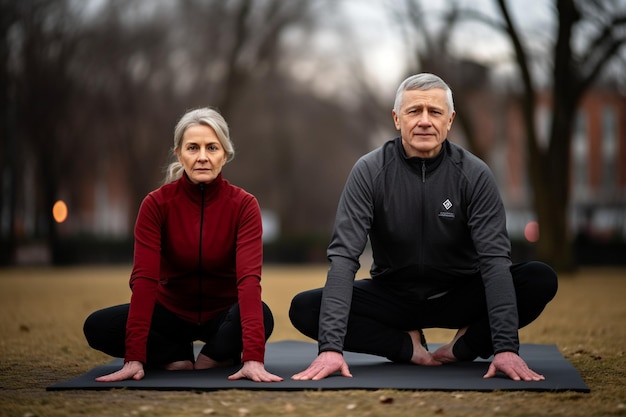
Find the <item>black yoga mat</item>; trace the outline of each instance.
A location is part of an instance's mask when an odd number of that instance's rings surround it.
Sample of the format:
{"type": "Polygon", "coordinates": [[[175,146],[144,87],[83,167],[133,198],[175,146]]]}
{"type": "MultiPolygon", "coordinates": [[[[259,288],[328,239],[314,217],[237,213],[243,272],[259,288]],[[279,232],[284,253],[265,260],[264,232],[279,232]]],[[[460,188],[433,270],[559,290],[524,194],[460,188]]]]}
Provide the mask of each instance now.
{"type": "MultiPolygon", "coordinates": [[[[381,357],[346,352],[344,356],[354,377],[348,379],[337,374],[320,381],[296,381],[289,379],[292,375],[305,369],[317,355],[317,344],[298,341],[281,341],[267,344],[265,364],[267,370],[284,378],[283,382],[265,383],[256,383],[248,380],[228,381],[227,376],[235,372],[238,367],[232,367],[195,371],[169,371],[148,369],[144,379],[110,383],[95,382],[94,378],[121,369],[122,359],[117,359],[105,365],[97,367],[76,378],[48,386],[46,390],[104,390],[116,388],[151,390],[193,390],[208,391],[228,389],[271,390],[301,390],[378,389],[468,391],[517,390],[534,391],[569,391],[586,392],[590,391],[575,368],[563,357],[555,345],[523,344],[520,349],[520,354],[532,369],[546,377],[544,381],[531,382],[513,381],[502,375],[489,379],[482,379],[488,368],[489,361],[482,360],[429,367],[393,363],[381,357]]],[[[431,351],[439,345],[431,344],[431,351]]]]}

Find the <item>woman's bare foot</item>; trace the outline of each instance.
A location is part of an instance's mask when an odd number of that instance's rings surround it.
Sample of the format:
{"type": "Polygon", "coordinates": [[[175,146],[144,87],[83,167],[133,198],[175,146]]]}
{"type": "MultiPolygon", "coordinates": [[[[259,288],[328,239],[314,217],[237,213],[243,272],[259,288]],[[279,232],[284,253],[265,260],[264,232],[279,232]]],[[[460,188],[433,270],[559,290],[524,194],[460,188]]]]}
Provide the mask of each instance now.
{"type": "Polygon", "coordinates": [[[458,330],[451,342],[438,348],[433,354],[433,358],[437,361],[441,363],[452,363],[457,361],[457,359],[453,353],[453,347],[457,340],[467,331],[467,327],[458,330]]]}
{"type": "Polygon", "coordinates": [[[193,369],[199,370],[206,369],[229,366],[233,365],[234,361],[232,359],[223,361],[217,361],[201,353],[200,353],[197,358],[193,369]]]}
{"type": "Polygon", "coordinates": [[[176,361],[168,364],[164,366],[164,369],[167,370],[177,371],[180,370],[193,370],[194,366],[192,362],[188,360],[184,361],[176,361]]]}
{"type": "Polygon", "coordinates": [[[433,358],[433,355],[429,352],[426,349],[422,344],[422,333],[418,330],[413,330],[408,332],[413,344],[413,354],[410,362],[414,364],[428,366],[434,366],[441,365],[441,363],[433,358]]]}

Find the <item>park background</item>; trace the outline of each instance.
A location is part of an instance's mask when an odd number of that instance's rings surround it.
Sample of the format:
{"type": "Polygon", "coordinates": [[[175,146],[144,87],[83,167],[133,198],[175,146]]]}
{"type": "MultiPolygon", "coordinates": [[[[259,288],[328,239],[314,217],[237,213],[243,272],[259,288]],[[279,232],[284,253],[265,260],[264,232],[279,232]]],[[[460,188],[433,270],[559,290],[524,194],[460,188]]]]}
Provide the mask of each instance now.
{"type": "Polygon", "coordinates": [[[426,70],[441,75],[453,88],[457,116],[450,138],[486,160],[496,176],[507,210],[507,222],[515,260],[538,258],[565,272],[586,265],[625,264],[626,244],[626,1],[498,0],[425,2],[417,0],[231,0],[123,0],[1,0],[0,5],[0,136],[0,265],[57,265],[131,263],[132,259],[132,230],[142,197],[160,185],[171,153],[174,123],[189,107],[212,106],[225,114],[238,155],[224,169],[224,178],[256,195],[264,213],[266,263],[323,263],[338,199],[348,172],[358,157],[396,135],[390,114],[396,87],[408,75],[426,70]],[[58,223],[52,216],[53,206],[61,200],[67,208],[68,216],[58,223]]]}
{"type": "MultiPolygon", "coordinates": [[[[0,416],[88,416],[408,416],[626,416],[626,279],[626,1],[622,0],[227,0],[0,0],[0,416]],[[216,106],[228,120],[238,156],[224,168],[224,177],[256,195],[265,214],[263,296],[273,310],[277,324],[271,340],[306,339],[290,325],[287,312],[291,298],[299,291],[322,285],[327,267],[325,256],[339,194],[349,170],[358,157],[396,135],[390,114],[396,88],[404,77],[425,70],[442,76],[454,90],[457,115],[450,137],[484,159],[496,175],[507,211],[507,222],[515,260],[543,259],[559,270],[560,291],[538,320],[520,332],[521,342],[556,344],[589,386],[592,393],[339,391],[317,392],[218,391],[214,392],[147,392],[134,390],[46,392],[44,388],[111,360],[87,346],[81,331],[85,317],[96,309],[128,301],[134,222],[142,197],[160,185],[171,152],[174,123],[187,109],[199,106],[216,106]]],[[[434,343],[448,341],[451,331],[427,329],[427,338],[434,343]]],[[[366,252],[359,276],[366,276],[369,260],[366,252]]]]}

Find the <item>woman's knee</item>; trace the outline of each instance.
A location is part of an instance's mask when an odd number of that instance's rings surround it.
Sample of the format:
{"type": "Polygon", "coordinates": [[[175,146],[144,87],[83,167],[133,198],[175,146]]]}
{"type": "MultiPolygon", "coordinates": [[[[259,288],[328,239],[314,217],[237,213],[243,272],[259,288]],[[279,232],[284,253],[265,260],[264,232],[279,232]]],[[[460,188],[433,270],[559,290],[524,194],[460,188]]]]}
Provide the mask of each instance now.
{"type": "Polygon", "coordinates": [[[128,317],[128,305],[121,305],[98,310],[92,313],[87,317],[83,325],[83,333],[90,347],[98,350],[107,351],[111,345],[115,343],[119,339],[124,340],[125,334],[127,315],[128,317]]]}
{"type": "Polygon", "coordinates": [[[100,332],[98,330],[100,326],[99,325],[100,320],[98,316],[99,311],[96,311],[88,316],[83,325],[83,333],[90,347],[97,348],[97,347],[93,345],[97,342],[97,337],[100,332]]]}
{"type": "Polygon", "coordinates": [[[273,332],[274,328],[274,321],[273,314],[271,310],[268,305],[263,302],[262,304],[263,312],[263,316],[265,336],[265,340],[267,341],[273,332]]]}

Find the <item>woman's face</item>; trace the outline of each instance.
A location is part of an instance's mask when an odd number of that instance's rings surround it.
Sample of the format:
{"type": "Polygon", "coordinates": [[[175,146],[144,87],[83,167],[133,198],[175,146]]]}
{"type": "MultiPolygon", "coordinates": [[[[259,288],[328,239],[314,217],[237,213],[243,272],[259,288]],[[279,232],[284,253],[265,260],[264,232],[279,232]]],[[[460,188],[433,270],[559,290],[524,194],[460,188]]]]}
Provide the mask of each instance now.
{"type": "Polygon", "coordinates": [[[215,132],[211,127],[204,125],[192,125],[186,129],[183,135],[180,148],[175,151],[179,161],[183,166],[186,173],[193,183],[210,183],[220,174],[227,159],[226,153],[215,132]]]}

